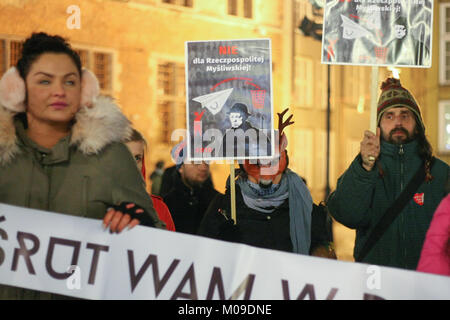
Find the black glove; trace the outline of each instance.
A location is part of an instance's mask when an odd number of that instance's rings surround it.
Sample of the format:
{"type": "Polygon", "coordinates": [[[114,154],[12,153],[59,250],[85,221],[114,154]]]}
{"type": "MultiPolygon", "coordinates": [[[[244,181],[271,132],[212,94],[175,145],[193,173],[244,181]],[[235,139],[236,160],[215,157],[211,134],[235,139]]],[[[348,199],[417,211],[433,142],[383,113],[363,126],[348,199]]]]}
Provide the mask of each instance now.
{"type": "Polygon", "coordinates": [[[131,216],[131,220],[135,219],[139,220],[140,224],[141,225],[149,227],[154,227],[155,223],[152,218],[145,209],[134,203],[130,202],[122,202],[118,205],[110,205],[109,207],[113,208],[114,210],[122,212],[123,214],[127,214],[131,216]],[[132,208],[128,208],[126,207],[131,204],[135,204],[132,208]],[[144,212],[137,213],[135,212],[140,209],[144,212]]]}

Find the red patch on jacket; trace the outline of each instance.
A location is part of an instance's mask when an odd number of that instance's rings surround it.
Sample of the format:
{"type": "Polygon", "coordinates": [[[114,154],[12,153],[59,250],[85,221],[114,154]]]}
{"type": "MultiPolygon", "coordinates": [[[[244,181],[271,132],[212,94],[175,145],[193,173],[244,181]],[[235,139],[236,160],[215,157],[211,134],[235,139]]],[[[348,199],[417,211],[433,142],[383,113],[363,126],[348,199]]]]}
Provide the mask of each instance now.
{"type": "Polygon", "coordinates": [[[414,200],[418,205],[423,206],[424,202],[424,193],[416,193],[414,196],[414,200]]]}

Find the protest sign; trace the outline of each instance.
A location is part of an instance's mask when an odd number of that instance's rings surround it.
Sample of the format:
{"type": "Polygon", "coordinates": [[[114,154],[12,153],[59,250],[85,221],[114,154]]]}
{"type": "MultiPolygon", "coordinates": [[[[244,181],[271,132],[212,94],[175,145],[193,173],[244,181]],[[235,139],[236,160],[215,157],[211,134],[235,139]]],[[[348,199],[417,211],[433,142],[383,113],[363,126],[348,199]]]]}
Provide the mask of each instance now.
{"type": "Polygon", "coordinates": [[[186,106],[187,110],[188,146],[188,160],[211,160],[228,159],[232,160],[247,159],[268,159],[273,157],[274,151],[271,45],[270,39],[255,39],[251,40],[231,40],[186,42],[186,73],[187,99],[186,106]]]}
{"type": "Polygon", "coordinates": [[[139,226],[116,235],[102,229],[101,221],[0,204],[0,284],[88,299],[178,299],[198,300],[221,299],[277,300],[304,299],[450,299],[450,277],[440,276],[398,269],[305,256],[225,242],[179,233],[139,226]]]}
{"type": "Polygon", "coordinates": [[[425,0],[346,0],[344,1],[327,1],[324,10],[324,19],[322,43],[322,63],[331,64],[414,67],[431,67],[432,53],[432,33],[433,1],[425,0]]]}

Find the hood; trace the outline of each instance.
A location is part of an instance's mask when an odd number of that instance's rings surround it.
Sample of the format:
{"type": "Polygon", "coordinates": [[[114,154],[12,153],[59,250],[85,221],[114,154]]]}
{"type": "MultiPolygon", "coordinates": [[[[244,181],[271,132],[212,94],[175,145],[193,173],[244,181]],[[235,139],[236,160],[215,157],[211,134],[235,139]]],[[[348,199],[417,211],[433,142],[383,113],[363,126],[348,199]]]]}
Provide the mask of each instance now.
{"type": "MultiPolygon", "coordinates": [[[[70,146],[77,146],[80,151],[86,155],[98,154],[106,146],[114,142],[119,142],[130,137],[132,132],[131,123],[125,116],[112,98],[104,96],[98,96],[94,102],[92,107],[82,107],[75,117],[75,123],[72,128],[72,132],[70,146]]],[[[12,161],[20,151],[14,125],[14,116],[18,113],[9,110],[0,104],[0,165],[4,165],[12,161]]]]}

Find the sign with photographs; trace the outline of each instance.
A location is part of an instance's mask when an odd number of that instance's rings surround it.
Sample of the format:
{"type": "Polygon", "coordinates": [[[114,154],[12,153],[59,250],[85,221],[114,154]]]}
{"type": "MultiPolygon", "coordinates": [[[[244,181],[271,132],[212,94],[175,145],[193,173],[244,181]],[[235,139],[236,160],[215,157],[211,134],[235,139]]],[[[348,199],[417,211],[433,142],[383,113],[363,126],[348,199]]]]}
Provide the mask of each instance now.
{"type": "Polygon", "coordinates": [[[324,21],[322,43],[322,63],[331,64],[339,64],[385,66],[414,67],[431,67],[432,59],[432,35],[433,1],[429,0],[342,0],[340,1],[327,1],[324,10],[324,21]]]}

